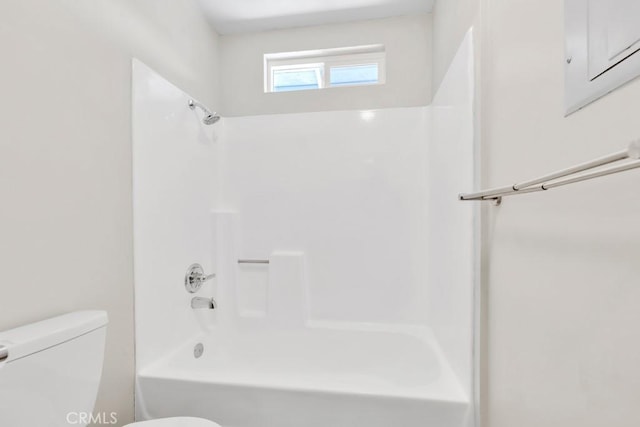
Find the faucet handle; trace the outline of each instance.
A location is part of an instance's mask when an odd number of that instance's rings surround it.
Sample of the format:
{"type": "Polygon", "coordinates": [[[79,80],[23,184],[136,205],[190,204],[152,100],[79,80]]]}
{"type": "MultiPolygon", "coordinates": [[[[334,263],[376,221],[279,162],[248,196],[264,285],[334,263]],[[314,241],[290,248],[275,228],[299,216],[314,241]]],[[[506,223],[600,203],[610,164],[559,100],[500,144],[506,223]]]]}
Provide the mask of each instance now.
{"type": "Polygon", "coordinates": [[[186,274],[184,283],[186,290],[190,293],[194,293],[198,291],[205,282],[214,278],[216,274],[205,275],[204,271],[201,265],[196,263],[191,265],[188,269],[186,274]]]}
{"type": "Polygon", "coordinates": [[[208,275],[199,278],[198,280],[202,280],[200,281],[204,282],[208,281],[216,277],[215,273],[208,275]]]}

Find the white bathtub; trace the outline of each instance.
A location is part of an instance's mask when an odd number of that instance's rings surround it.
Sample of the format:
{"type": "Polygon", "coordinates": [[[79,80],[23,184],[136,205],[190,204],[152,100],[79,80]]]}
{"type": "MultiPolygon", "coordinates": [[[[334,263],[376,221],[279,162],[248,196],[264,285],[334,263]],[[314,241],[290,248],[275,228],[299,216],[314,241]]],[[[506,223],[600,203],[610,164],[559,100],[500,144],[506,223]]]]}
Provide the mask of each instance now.
{"type": "Polygon", "coordinates": [[[358,330],[341,328],[309,328],[280,332],[269,330],[237,330],[225,336],[215,332],[192,341],[170,356],[141,371],[138,376],[138,418],[145,419],[184,415],[197,416],[213,420],[226,427],[460,427],[468,425],[469,401],[428,332],[410,333],[362,328],[358,330]],[[193,350],[197,343],[204,344],[204,354],[196,360],[193,350]]]}

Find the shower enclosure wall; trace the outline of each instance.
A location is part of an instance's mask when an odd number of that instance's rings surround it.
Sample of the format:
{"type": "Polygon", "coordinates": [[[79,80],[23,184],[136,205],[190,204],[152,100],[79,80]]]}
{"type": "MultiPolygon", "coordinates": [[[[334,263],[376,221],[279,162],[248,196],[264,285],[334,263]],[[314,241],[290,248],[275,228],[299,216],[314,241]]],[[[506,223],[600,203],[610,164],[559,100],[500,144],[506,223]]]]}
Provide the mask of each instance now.
{"type": "Polygon", "coordinates": [[[347,111],[227,118],[209,126],[202,123],[202,112],[188,108],[190,97],[139,62],[134,61],[134,190],[137,378],[136,408],[138,419],[183,415],[206,417],[226,427],[380,427],[469,426],[473,424],[473,289],[475,265],[474,206],[456,202],[458,189],[472,187],[474,174],[472,37],[468,35],[432,107],[366,111],[347,111]],[[217,274],[194,295],[185,291],[184,274],[193,263],[201,264],[206,274],[217,274]],[[193,296],[216,299],[217,309],[190,307],[193,296]]]}

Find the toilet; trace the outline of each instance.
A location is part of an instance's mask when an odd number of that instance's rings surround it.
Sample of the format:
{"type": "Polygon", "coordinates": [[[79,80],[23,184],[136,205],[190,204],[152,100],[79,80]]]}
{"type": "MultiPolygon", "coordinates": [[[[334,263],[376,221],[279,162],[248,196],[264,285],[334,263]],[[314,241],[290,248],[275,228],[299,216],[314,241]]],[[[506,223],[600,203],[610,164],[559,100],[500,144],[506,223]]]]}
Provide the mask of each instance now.
{"type": "Polygon", "coordinates": [[[187,417],[171,417],[173,418],[168,418],[146,421],[137,422],[123,426],[125,427],[219,427],[219,425],[210,421],[199,418],[187,417]]]}
{"type": "MultiPolygon", "coordinates": [[[[116,424],[117,414],[93,412],[101,377],[108,317],[105,311],[81,311],[67,314],[0,333],[0,400],[2,407],[0,414],[0,426],[38,427],[64,427],[75,426],[86,427],[91,421],[98,425],[116,424]]],[[[189,417],[177,417],[131,423],[127,427],[221,427],[212,421],[189,417]]]]}

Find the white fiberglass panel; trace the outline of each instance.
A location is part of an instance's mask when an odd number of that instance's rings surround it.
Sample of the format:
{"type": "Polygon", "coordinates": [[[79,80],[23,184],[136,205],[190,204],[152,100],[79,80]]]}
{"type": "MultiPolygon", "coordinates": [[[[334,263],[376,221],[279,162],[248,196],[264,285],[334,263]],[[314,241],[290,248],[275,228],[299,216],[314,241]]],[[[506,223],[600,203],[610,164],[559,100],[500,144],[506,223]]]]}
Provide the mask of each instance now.
{"type": "Polygon", "coordinates": [[[474,303],[474,285],[478,279],[476,275],[478,251],[477,203],[458,201],[456,195],[463,190],[475,188],[477,165],[474,137],[474,90],[473,33],[469,30],[446,75],[432,105],[433,131],[429,146],[429,200],[429,272],[427,284],[429,291],[429,323],[449,362],[466,390],[471,396],[472,384],[474,330],[473,325],[474,303]]]}
{"type": "MultiPolygon", "coordinates": [[[[139,61],[133,60],[133,141],[135,286],[136,352],[138,365],[144,365],[167,351],[167,345],[175,346],[200,330],[194,311],[190,308],[191,295],[185,291],[184,277],[188,267],[194,263],[200,263],[208,274],[213,271],[213,238],[210,213],[214,200],[215,178],[215,126],[205,126],[202,122],[202,111],[189,109],[189,96],[139,61]]],[[[208,283],[199,291],[201,296],[213,296],[212,284],[208,283]]]]}
{"type": "Polygon", "coordinates": [[[348,111],[260,116],[226,119],[225,136],[220,142],[221,208],[238,213],[238,235],[234,237],[236,254],[239,258],[264,259],[277,252],[297,252],[305,255],[305,287],[311,319],[384,323],[418,323],[426,319],[426,271],[427,207],[427,158],[429,114],[427,107],[372,111],[348,111]]]}

